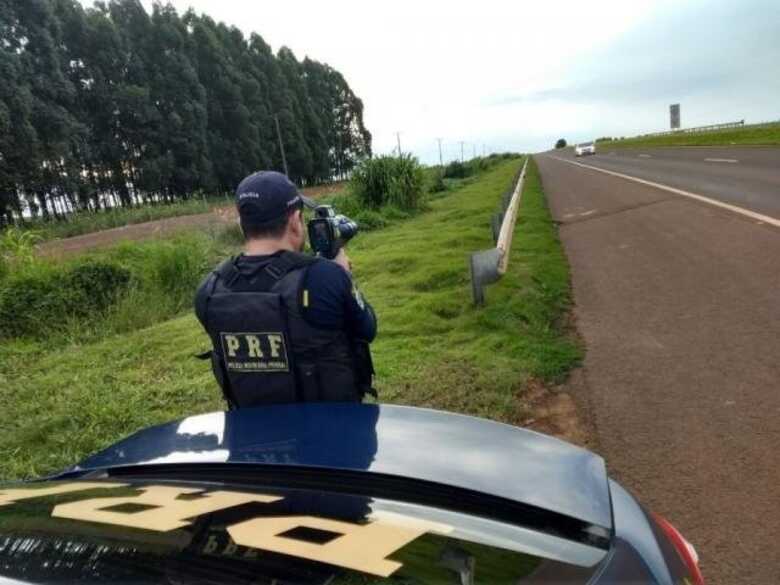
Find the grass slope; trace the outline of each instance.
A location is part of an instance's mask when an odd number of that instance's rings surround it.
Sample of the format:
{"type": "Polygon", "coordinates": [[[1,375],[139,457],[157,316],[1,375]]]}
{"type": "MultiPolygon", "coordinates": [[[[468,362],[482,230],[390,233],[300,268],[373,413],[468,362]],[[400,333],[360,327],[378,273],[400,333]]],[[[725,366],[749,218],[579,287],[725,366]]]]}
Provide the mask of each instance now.
{"type": "MultiPolygon", "coordinates": [[[[518,160],[501,163],[475,181],[431,203],[432,210],[385,229],[359,236],[349,247],[359,282],[380,316],[380,335],[373,347],[381,401],[438,407],[513,422],[523,415],[522,391],[529,379],[557,380],[580,359],[580,349],[560,325],[570,302],[567,264],[546,206],[536,167],[530,163],[507,276],[487,290],[488,305],[480,310],[472,306],[466,259],[469,252],[491,247],[489,217],[518,167],[518,160]]],[[[0,442],[0,477],[5,479],[35,476],[62,468],[140,428],[190,414],[222,409],[222,400],[207,365],[191,356],[207,347],[207,338],[190,314],[137,331],[114,335],[87,344],[55,346],[17,341],[0,346],[0,442]]]]}
{"type": "Polygon", "coordinates": [[[606,149],[631,147],[697,146],[768,145],[780,145],[780,123],[707,132],[697,133],[678,133],[656,136],[633,137],[620,140],[600,141],[598,146],[606,149]]]}

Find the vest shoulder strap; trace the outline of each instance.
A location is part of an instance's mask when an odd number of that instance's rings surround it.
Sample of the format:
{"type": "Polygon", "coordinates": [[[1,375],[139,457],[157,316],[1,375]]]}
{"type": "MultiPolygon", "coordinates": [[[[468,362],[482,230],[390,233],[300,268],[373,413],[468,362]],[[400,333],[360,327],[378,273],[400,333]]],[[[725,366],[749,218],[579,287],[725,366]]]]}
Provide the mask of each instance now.
{"type": "MultiPolygon", "coordinates": [[[[210,274],[198,290],[195,299],[195,312],[202,325],[207,329],[208,311],[208,303],[219,282],[230,290],[242,275],[237,266],[238,257],[231,257],[218,265],[210,274]]],[[[258,292],[268,291],[280,280],[291,271],[308,266],[320,260],[316,257],[294,252],[284,252],[272,260],[261,269],[261,273],[253,279],[251,290],[258,292]]]]}
{"type": "Polygon", "coordinates": [[[265,268],[266,272],[274,276],[277,280],[281,278],[291,271],[308,266],[321,260],[317,257],[300,253],[286,251],[281,254],[272,260],[265,268]]]}
{"type": "MultiPolygon", "coordinates": [[[[247,288],[254,292],[266,292],[271,290],[276,283],[292,271],[308,266],[320,260],[315,257],[293,252],[283,252],[262,267],[250,277],[251,283],[247,288]]],[[[232,288],[238,278],[243,276],[236,265],[239,258],[235,258],[219,267],[219,275],[227,288],[232,288]]]]}

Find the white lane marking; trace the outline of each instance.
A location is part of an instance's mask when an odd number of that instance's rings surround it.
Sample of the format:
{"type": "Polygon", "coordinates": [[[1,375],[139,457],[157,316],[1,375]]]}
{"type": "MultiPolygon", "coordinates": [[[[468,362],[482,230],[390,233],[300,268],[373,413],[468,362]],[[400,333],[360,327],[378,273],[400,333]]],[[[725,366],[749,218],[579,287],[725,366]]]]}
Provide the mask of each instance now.
{"type": "Polygon", "coordinates": [[[582,217],[583,217],[591,215],[597,212],[597,209],[593,209],[579,214],[581,218],[582,217]]]}
{"type": "Polygon", "coordinates": [[[651,158],[651,155],[647,154],[639,154],[638,156],[641,158],[651,158]]]}
{"type": "Polygon", "coordinates": [[[704,161],[709,162],[713,162],[732,163],[736,163],[740,162],[736,159],[716,158],[705,158],[704,161]]]}
{"type": "Polygon", "coordinates": [[[758,213],[733,205],[666,185],[642,179],[632,176],[569,160],[554,156],[551,156],[551,158],[570,164],[593,170],[635,182],[690,198],[746,216],[759,222],[766,223],[776,227],[780,228],[780,219],[758,213]]]}

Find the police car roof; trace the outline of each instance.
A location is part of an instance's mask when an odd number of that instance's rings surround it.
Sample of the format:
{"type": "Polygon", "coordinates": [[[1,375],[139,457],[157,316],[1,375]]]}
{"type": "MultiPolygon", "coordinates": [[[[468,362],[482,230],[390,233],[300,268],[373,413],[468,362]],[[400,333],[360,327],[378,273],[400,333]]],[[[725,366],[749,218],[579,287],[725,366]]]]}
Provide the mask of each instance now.
{"type": "Polygon", "coordinates": [[[99,470],[135,469],[214,464],[231,468],[261,466],[276,472],[330,470],[354,473],[352,477],[379,475],[449,486],[529,505],[610,529],[612,524],[608,480],[603,459],[590,452],[554,438],[524,429],[473,417],[413,407],[335,403],[310,403],[249,408],[194,416],[140,431],[62,473],[61,478],[99,470]]]}

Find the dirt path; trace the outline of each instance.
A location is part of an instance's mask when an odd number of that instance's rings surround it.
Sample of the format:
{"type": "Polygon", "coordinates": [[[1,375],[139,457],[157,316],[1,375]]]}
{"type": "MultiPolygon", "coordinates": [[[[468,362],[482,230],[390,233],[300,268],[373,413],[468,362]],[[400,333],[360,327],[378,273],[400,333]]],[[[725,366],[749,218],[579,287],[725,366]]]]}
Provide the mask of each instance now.
{"type": "MultiPolygon", "coordinates": [[[[104,230],[63,239],[45,242],[39,246],[39,251],[42,255],[50,257],[62,257],[74,255],[90,250],[110,246],[122,241],[137,241],[167,236],[180,231],[196,227],[207,228],[234,223],[238,217],[233,206],[225,206],[206,213],[169,218],[104,230]]],[[[336,194],[344,189],[344,183],[337,183],[304,189],[303,193],[312,198],[336,194]]]]}
{"type": "Polygon", "coordinates": [[[599,448],[613,475],[651,509],[668,517],[698,547],[707,584],[780,583],[780,388],[780,230],[732,213],[663,191],[565,163],[540,154],[537,159],[554,218],[561,223],[560,232],[571,265],[578,326],[588,348],[582,374],[585,383],[568,389],[591,410],[599,448]]]}
{"type": "Polygon", "coordinates": [[[52,257],[61,257],[75,255],[90,250],[110,246],[122,241],[138,241],[171,235],[176,232],[195,227],[202,227],[207,228],[211,226],[226,225],[235,220],[236,214],[231,208],[218,209],[208,213],[182,216],[129,225],[67,238],[45,242],[39,246],[39,251],[42,255],[52,257]]]}

